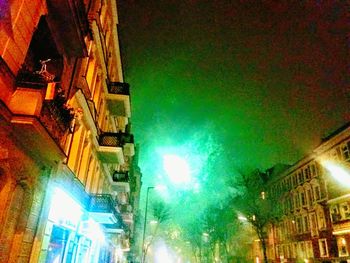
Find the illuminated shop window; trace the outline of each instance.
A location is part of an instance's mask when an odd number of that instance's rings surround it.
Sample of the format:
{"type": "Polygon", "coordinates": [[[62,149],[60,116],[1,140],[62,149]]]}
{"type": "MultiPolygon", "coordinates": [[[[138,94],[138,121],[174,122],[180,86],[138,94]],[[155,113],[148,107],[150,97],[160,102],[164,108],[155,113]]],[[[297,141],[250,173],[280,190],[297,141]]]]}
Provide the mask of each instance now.
{"type": "Polygon", "coordinates": [[[341,216],[339,212],[338,206],[337,204],[330,207],[330,209],[332,222],[336,222],[340,220],[341,220],[341,216]]]}
{"type": "Polygon", "coordinates": [[[54,225],[52,231],[47,251],[46,262],[63,262],[65,247],[66,249],[68,239],[69,237],[70,231],[61,227],[54,225]]]}
{"type": "Polygon", "coordinates": [[[297,185],[297,176],[298,175],[294,174],[292,176],[292,183],[293,187],[296,187],[297,185]]]}

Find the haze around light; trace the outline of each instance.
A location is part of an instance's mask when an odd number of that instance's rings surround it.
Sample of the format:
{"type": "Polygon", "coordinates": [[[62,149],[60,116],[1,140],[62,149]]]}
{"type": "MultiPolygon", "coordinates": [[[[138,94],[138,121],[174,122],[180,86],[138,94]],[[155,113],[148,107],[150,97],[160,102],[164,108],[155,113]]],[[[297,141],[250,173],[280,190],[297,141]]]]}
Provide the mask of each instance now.
{"type": "Polygon", "coordinates": [[[172,183],[177,184],[177,185],[190,183],[191,179],[191,175],[190,168],[188,163],[185,159],[178,156],[174,154],[167,154],[163,156],[163,167],[165,171],[172,183]]]}
{"type": "MultiPolygon", "coordinates": [[[[189,219],[197,219],[201,209],[213,202],[218,202],[230,192],[225,181],[234,175],[234,167],[250,166],[264,170],[278,163],[290,164],[298,160],[318,145],[321,137],[342,125],[349,116],[348,64],[346,57],[348,46],[344,29],[347,19],[345,2],[309,1],[298,2],[262,1],[252,4],[247,1],[212,1],[122,1],[119,6],[120,14],[119,24],[125,79],[131,85],[132,99],[132,129],[140,151],[139,165],[143,174],[142,197],[147,186],[163,185],[165,190],[160,193],[173,206],[180,224],[189,219]],[[163,164],[165,155],[174,155],[185,159],[190,169],[190,179],[190,183],[181,184],[168,175],[163,164]]],[[[157,191],[153,191],[149,201],[155,200],[157,191]]]]}

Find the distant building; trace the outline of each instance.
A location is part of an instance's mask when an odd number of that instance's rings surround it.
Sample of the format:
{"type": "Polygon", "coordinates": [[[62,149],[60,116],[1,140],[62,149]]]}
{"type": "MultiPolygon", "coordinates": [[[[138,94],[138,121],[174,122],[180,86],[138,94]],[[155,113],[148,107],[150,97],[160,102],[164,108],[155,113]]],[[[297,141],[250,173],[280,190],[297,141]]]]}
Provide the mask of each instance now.
{"type": "Polygon", "coordinates": [[[130,248],[130,240],[133,236],[135,207],[137,208],[140,189],[141,173],[134,158],[136,150],[131,128],[130,86],[124,82],[119,46],[117,6],[116,1],[50,0],[16,0],[2,2],[0,17],[0,239],[0,262],[127,262],[127,255],[130,248]]]}
{"type": "Polygon", "coordinates": [[[273,173],[274,169],[267,170],[269,190],[271,194],[280,196],[280,204],[283,209],[283,215],[278,224],[271,225],[268,235],[268,254],[272,262],[350,262],[350,134],[350,124],[347,124],[322,140],[322,142],[312,153],[281,172],[273,173]]]}

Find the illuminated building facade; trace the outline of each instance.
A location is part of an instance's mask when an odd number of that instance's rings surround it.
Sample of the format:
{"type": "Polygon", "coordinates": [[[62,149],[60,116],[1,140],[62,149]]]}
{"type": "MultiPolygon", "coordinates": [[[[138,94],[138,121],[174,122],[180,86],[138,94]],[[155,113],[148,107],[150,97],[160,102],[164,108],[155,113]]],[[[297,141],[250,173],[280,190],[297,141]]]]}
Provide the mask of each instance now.
{"type": "Polygon", "coordinates": [[[350,262],[350,244],[350,146],[350,125],[348,124],[323,139],[321,144],[310,154],[281,173],[273,174],[273,168],[267,171],[270,177],[270,193],[280,196],[283,213],[282,220],[268,230],[269,258],[275,262],[350,262]]]}
{"type": "Polygon", "coordinates": [[[134,208],[138,206],[141,173],[134,158],[136,149],[131,129],[130,86],[124,82],[119,46],[117,6],[115,1],[93,0],[30,0],[4,1],[0,11],[0,199],[0,262],[125,262],[134,228],[134,208]]]}

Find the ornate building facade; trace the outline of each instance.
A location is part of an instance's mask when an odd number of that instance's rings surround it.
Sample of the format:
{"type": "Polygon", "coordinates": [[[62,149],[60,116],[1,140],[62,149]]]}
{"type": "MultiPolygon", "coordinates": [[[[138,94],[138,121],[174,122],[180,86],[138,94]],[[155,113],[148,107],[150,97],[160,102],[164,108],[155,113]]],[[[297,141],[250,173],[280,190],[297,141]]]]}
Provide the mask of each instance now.
{"type": "Polygon", "coordinates": [[[136,149],[131,129],[130,87],[124,80],[118,38],[118,18],[116,1],[92,0],[46,0],[15,0],[4,2],[0,10],[0,199],[0,262],[126,262],[134,227],[134,208],[138,206],[141,175],[134,157],[136,149]]]}
{"type": "Polygon", "coordinates": [[[350,124],[347,124],[323,139],[321,144],[310,154],[291,166],[281,173],[273,174],[273,169],[266,171],[270,178],[269,185],[271,194],[279,195],[281,201],[279,205],[283,208],[283,215],[279,223],[271,226],[268,233],[269,253],[269,258],[274,262],[350,262],[350,164],[350,124]]]}

